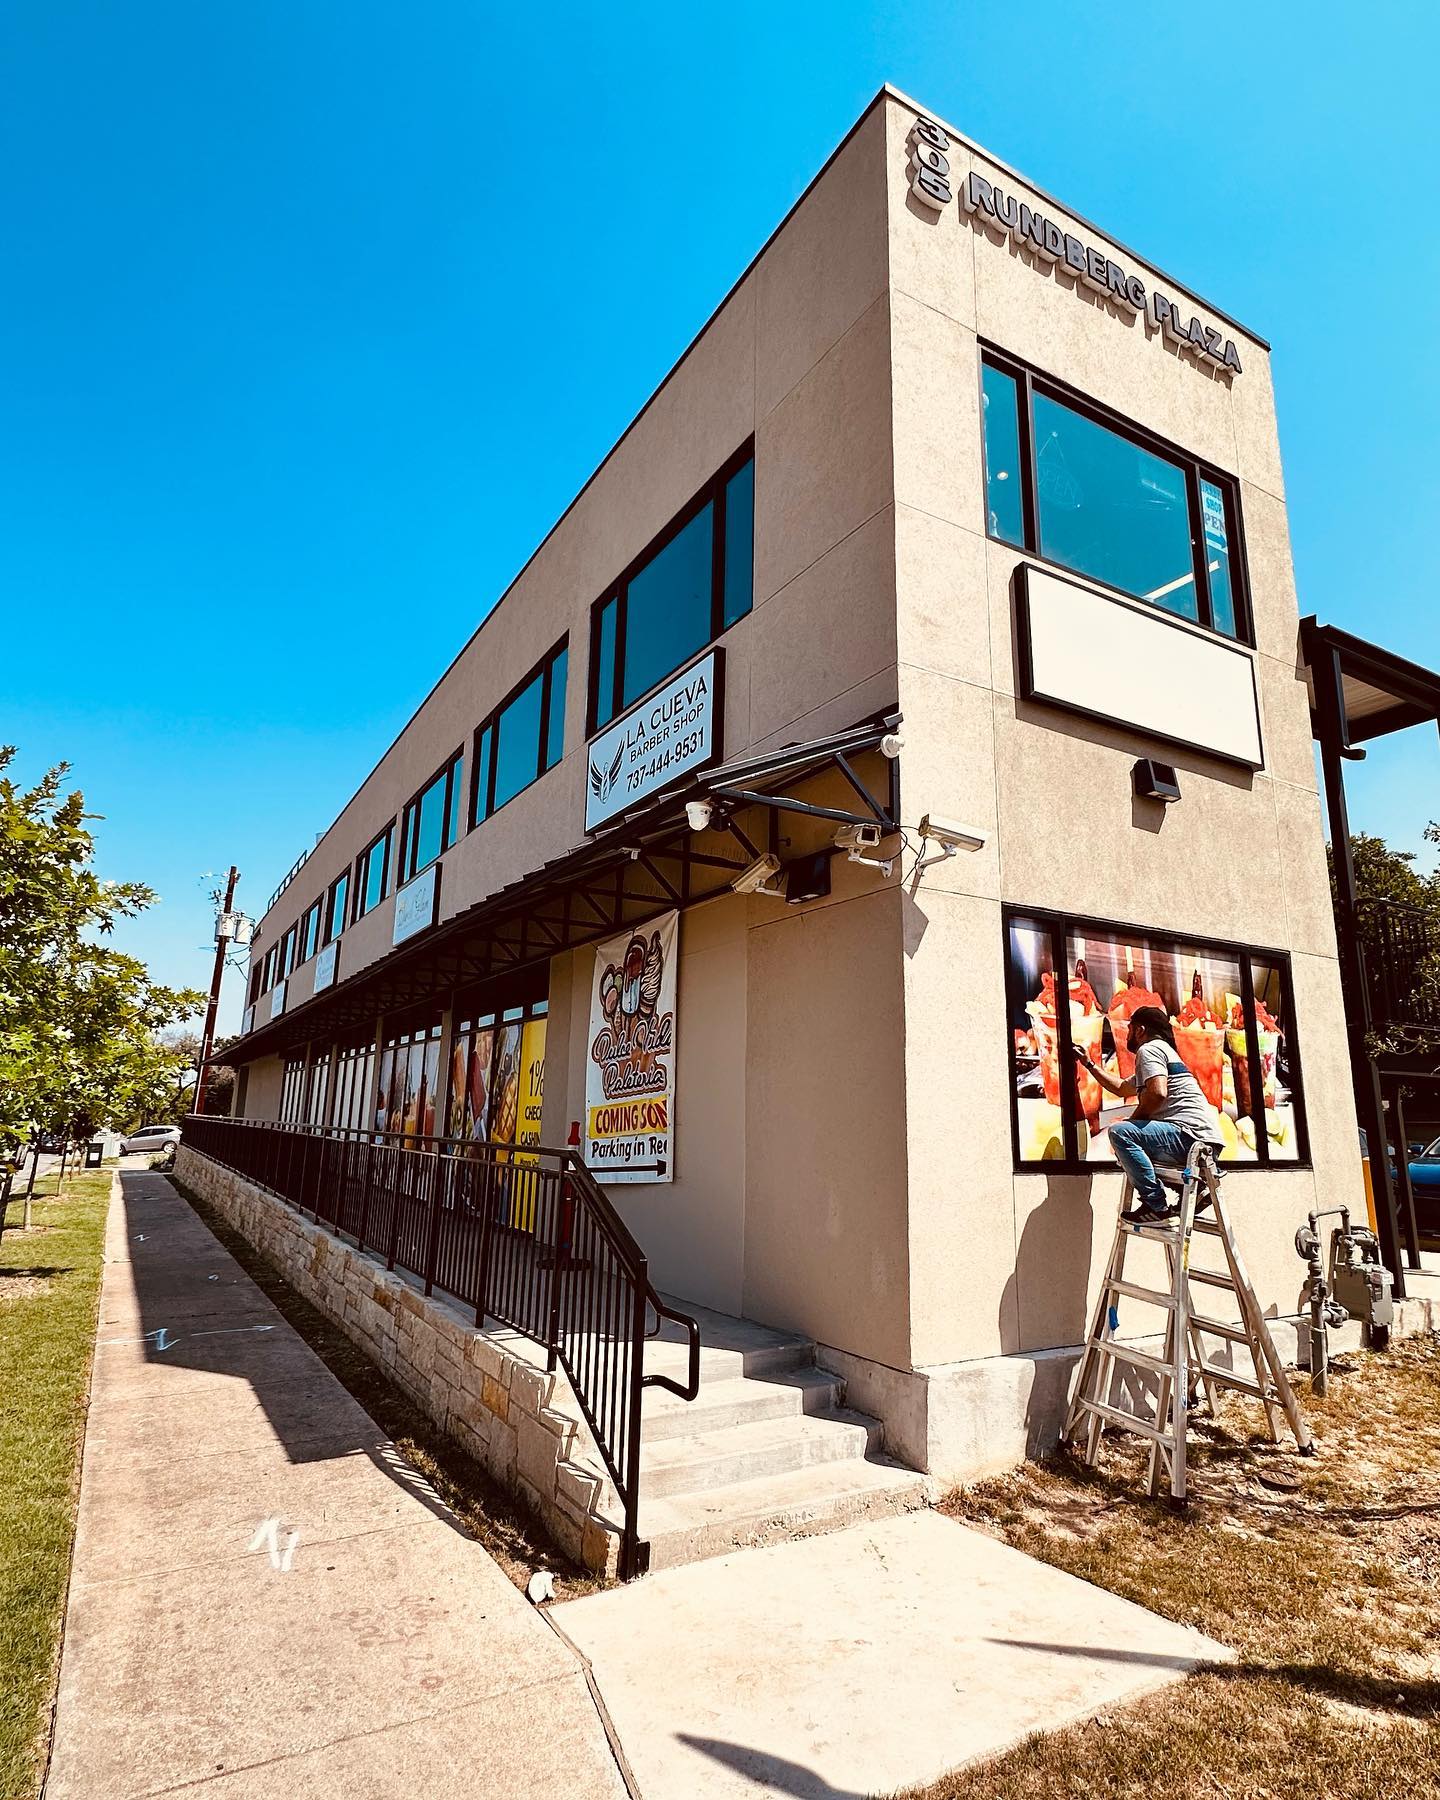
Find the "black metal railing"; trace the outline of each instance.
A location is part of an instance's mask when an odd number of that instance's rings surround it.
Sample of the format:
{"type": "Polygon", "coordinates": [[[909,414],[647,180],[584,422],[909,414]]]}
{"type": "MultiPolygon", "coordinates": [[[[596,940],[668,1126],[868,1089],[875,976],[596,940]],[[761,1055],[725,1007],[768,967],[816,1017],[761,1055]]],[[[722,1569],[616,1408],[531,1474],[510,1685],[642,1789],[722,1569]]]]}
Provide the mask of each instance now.
{"type": "Polygon", "coordinates": [[[692,1401],[699,1384],[699,1328],[695,1320],[664,1305],[649,1282],[647,1258],[575,1150],[409,1137],[193,1115],[183,1125],[183,1144],[275,1194],[331,1231],[422,1281],[427,1295],[439,1289],[474,1309],[477,1327],[488,1317],[545,1347],[548,1370],[563,1369],[625,1511],[619,1571],[625,1580],[644,1571],[648,1553],[638,1534],[642,1393],[656,1385],[692,1401]],[[645,1372],[645,1345],[664,1320],[680,1327],[689,1348],[686,1381],[645,1372]]]}
{"type": "Polygon", "coordinates": [[[1434,916],[1426,909],[1390,900],[1363,899],[1356,906],[1356,920],[1362,955],[1370,1028],[1382,1036],[1393,1030],[1440,1032],[1440,932],[1434,916]]]}

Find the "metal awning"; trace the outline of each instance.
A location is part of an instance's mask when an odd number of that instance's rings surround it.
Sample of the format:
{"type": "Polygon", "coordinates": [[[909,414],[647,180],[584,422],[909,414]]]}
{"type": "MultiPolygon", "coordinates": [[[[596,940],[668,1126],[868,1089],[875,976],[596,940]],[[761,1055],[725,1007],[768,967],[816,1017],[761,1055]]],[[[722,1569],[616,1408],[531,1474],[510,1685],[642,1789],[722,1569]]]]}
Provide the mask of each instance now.
{"type": "Polygon", "coordinates": [[[1414,725],[1440,721],[1440,674],[1310,616],[1301,621],[1301,641],[1313,716],[1339,732],[1342,754],[1365,742],[1414,725]]]}
{"type": "Polygon", "coordinates": [[[544,864],[402,947],[239,1039],[225,1050],[224,1061],[233,1066],[372,1024],[376,1017],[433,999],[438,992],[494,980],[675,907],[683,908],[721,893],[762,852],[742,826],[740,817],[754,808],[770,809],[772,847],[779,812],[793,812],[836,823],[879,824],[886,833],[898,829],[898,764],[889,757],[885,793],[872,792],[853,764],[899,728],[900,714],[891,711],[830,736],[739,757],[703,770],[606,827],[582,845],[544,864]],[[818,777],[838,775],[855,798],[855,809],[808,801],[797,790],[818,777]],[[711,821],[703,832],[692,831],[685,808],[699,798],[713,803],[711,821]]]}

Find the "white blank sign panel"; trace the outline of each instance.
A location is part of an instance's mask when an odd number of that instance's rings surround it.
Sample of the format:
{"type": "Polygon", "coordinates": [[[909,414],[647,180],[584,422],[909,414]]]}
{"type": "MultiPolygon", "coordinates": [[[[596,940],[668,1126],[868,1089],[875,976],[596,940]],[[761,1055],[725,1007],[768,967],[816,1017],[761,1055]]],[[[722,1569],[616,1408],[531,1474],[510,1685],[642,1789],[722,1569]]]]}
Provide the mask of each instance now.
{"type": "Polygon", "coordinates": [[[1144,735],[1158,736],[1257,769],[1263,766],[1253,658],[1243,649],[1208,636],[1143,603],[1132,604],[1063,579],[1031,565],[1022,566],[1022,631],[1028,616],[1029,682],[1027,697],[1071,708],[1144,735]]]}

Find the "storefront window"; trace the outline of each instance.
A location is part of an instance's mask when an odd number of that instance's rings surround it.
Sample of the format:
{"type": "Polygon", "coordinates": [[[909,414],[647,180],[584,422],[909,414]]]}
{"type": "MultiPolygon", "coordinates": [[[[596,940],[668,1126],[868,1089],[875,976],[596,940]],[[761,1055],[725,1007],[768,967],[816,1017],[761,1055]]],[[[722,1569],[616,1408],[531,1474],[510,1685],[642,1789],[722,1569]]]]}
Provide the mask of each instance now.
{"type": "Polygon", "coordinates": [[[1150,440],[1147,434],[1085,401],[1067,398],[1037,374],[988,352],[981,366],[988,536],[1026,550],[1229,637],[1244,637],[1236,496],[1229,478],[1150,440]]]}
{"type": "Polygon", "coordinates": [[[306,1070],[305,1059],[301,1058],[287,1060],[284,1066],[281,1095],[280,1121],[285,1124],[294,1124],[300,1122],[304,1103],[306,1070]]]}
{"type": "Polygon", "coordinates": [[[375,1109],[376,1130],[389,1136],[429,1138],[435,1136],[440,1054],[441,1023],[437,1021],[388,1038],[381,1052],[375,1109]]]}
{"type": "Polygon", "coordinates": [[[747,448],[714,477],[661,537],[596,606],[592,614],[589,728],[596,731],[690,660],[700,650],[750,611],[753,599],[754,460],[747,448]]]}
{"type": "Polygon", "coordinates": [[[335,1058],[334,1091],[331,1118],[332,1127],[342,1130],[358,1130],[365,1127],[368,1091],[375,1058],[374,1038],[368,1035],[340,1047],[335,1058]]]}
{"type": "Polygon", "coordinates": [[[1073,1050],[1082,1049],[1107,1072],[1125,1080],[1135,1072],[1129,1020],[1141,1006],[1159,1006],[1169,1018],[1178,1057],[1190,1069],[1215,1116],[1221,1162],[1240,1164],[1303,1160],[1305,1152],[1298,1061],[1289,1026],[1288,967],[1282,958],[1222,945],[1199,945],[1115,927],[1017,915],[1009,920],[1008,975],[1017,1163],[1113,1164],[1108,1129],[1132,1113],[1133,1101],[1116,1099],[1074,1059],[1073,1050]],[[1056,961],[1064,965],[1065,1005],[1056,1000],[1056,961]]]}
{"type": "Polygon", "coordinates": [[[453,1040],[446,1128],[449,1136],[471,1142],[526,1146],[539,1142],[544,1063],[547,1003],[539,1000],[529,1005],[464,1018],[457,1024],[453,1040]]]}

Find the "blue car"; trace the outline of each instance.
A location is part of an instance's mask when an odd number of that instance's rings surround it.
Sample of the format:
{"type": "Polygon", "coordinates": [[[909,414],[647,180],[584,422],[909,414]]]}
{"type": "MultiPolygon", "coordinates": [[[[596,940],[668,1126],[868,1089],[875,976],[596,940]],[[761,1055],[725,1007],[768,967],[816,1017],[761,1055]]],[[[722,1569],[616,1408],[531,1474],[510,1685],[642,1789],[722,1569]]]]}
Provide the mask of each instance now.
{"type": "Polygon", "coordinates": [[[1414,1198],[1417,1227],[1423,1239],[1440,1236],[1440,1137],[1422,1147],[1410,1145],[1407,1165],[1414,1198]]]}

